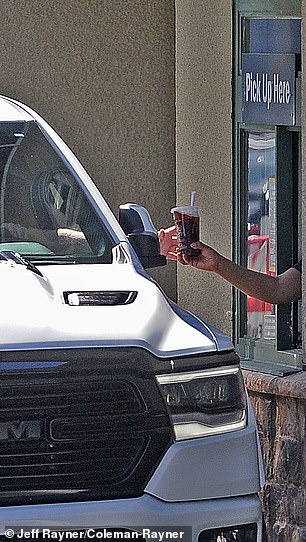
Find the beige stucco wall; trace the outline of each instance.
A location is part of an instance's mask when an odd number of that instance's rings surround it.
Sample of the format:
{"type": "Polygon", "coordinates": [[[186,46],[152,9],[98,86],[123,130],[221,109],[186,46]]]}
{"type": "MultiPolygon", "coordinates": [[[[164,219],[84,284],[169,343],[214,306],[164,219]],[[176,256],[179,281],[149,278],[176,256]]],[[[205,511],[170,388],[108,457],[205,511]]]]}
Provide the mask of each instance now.
{"type": "MultiPolygon", "coordinates": [[[[175,204],[175,154],[174,141],[175,119],[174,84],[174,2],[169,0],[12,0],[1,4],[0,61],[0,92],[20,100],[33,107],[53,125],[77,154],[115,212],[120,203],[135,201],[146,206],[151,212],[154,221],[158,227],[169,221],[169,208],[175,204]]],[[[175,296],[175,267],[170,266],[155,273],[171,296],[175,296]]]]}
{"type": "MultiPolygon", "coordinates": [[[[177,200],[179,205],[189,202],[191,190],[197,190],[197,203],[202,209],[202,219],[201,236],[202,240],[218,249],[226,256],[231,257],[232,215],[232,168],[231,113],[231,60],[232,50],[231,1],[221,0],[216,10],[216,4],[210,1],[176,0],[176,27],[177,131],[177,200]]],[[[202,272],[180,266],[178,270],[178,291],[180,304],[195,312],[231,335],[231,288],[215,276],[202,272]]]]}

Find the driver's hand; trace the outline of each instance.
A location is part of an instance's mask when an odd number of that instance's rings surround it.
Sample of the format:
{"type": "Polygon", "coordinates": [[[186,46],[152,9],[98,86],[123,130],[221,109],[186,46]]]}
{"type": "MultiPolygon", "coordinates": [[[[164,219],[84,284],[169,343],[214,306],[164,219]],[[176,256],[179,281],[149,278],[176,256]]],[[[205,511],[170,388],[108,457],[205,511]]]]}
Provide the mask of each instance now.
{"type": "Polygon", "coordinates": [[[164,229],[163,228],[158,231],[158,235],[160,246],[160,251],[162,255],[166,256],[167,259],[172,260],[178,260],[179,249],[177,243],[177,239],[176,230],[175,226],[171,226],[164,229]]]}

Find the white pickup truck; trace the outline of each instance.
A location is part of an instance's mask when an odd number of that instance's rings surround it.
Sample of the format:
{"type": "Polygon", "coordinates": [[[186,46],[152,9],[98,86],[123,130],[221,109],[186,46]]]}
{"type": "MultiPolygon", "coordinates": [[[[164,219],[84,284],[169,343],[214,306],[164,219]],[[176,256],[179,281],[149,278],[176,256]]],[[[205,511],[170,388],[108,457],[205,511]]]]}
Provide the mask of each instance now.
{"type": "Polygon", "coordinates": [[[0,462],[0,534],[8,540],[68,539],[135,538],[160,541],[170,538],[196,542],[262,541],[261,505],[258,495],[263,483],[262,466],[255,421],[245,389],[237,357],[230,339],[168,299],[145,269],[166,263],[160,254],[156,231],[146,210],[134,204],[122,205],[118,221],[78,160],[51,127],[31,109],[9,98],[0,97],[0,462]]]}

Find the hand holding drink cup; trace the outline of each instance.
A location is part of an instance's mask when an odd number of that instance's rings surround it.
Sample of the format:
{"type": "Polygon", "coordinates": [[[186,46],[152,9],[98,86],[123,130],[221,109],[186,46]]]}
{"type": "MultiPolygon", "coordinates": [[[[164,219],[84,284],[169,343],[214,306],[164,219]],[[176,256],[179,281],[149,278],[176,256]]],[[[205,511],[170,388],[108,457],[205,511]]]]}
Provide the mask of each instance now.
{"type": "Polygon", "coordinates": [[[158,234],[160,243],[161,252],[168,260],[175,260],[185,265],[190,265],[198,269],[217,273],[222,275],[220,272],[228,261],[215,250],[199,240],[199,228],[200,210],[195,204],[195,192],[191,192],[191,201],[189,206],[176,207],[170,210],[174,216],[175,225],[159,230],[158,234]]]}
{"type": "Polygon", "coordinates": [[[173,216],[175,225],[165,228],[161,228],[158,233],[160,245],[161,254],[165,255],[168,260],[176,260],[183,264],[193,265],[198,267],[201,263],[199,258],[203,244],[199,242],[199,228],[200,210],[195,204],[195,197],[196,193],[192,191],[190,205],[178,207],[171,209],[173,216]],[[193,248],[191,243],[198,243],[199,247],[193,248]]]}
{"type": "Polygon", "coordinates": [[[161,253],[169,260],[174,260],[179,262],[184,265],[190,265],[199,269],[208,271],[217,272],[221,265],[222,266],[223,259],[221,255],[212,248],[199,241],[195,242],[192,248],[196,254],[195,256],[188,256],[185,252],[183,255],[178,246],[178,242],[176,230],[176,227],[173,225],[164,229],[160,229],[158,233],[160,243],[161,253]]]}

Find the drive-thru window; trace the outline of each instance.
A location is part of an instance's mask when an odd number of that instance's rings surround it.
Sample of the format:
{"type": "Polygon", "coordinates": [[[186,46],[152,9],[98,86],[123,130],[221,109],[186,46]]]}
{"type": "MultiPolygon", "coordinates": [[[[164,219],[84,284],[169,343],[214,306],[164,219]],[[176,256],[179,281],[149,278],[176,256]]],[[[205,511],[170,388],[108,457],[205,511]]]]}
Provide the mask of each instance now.
{"type": "MultiPolygon", "coordinates": [[[[238,0],[235,3],[235,53],[234,58],[235,90],[234,134],[235,140],[234,185],[234,206],[235,228],[234,236],[235,258],[237,262],[255,270],[273,275],[280,274],[300,260],[300,201],[301,180],[300,151],[301,140],[300,123],[301,32],[300,2],[290,2],[287,7],[277,1],[262,3],[238,0]]],[[[280,374],[286,374],[302,369],[300,302],[275,306],[235,292],[235,332],[237,347],[242,358],[243,367],[280,374]]]]}

